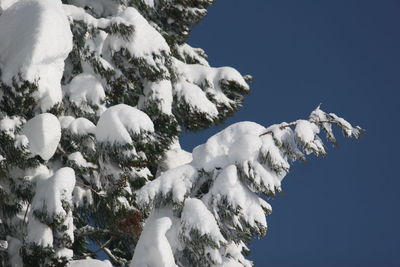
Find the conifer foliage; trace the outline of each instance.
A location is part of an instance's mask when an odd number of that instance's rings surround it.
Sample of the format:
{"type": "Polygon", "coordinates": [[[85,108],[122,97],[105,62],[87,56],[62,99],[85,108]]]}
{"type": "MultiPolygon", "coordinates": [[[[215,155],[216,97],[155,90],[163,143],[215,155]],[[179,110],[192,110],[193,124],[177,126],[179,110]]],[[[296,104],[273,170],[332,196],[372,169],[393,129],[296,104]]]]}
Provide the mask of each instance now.
{"type": "Polygon", "coordinates": [[[135,267],[210,266],[253,266],[245,257],[248,251],[246,245],[255,236],[264,236],[267,228],[265,215],[271,213],[271,206],[259,196],[273,196],[281,190],[281,181],[288,172],[292,161],[305,159],[306,154],[325,155],[326,151],[319,134],[322,129],[330,142],[335,142],[331,125],[337,125],[347,137],[359,137],[361,128],[352,126],[342,118],[317,108],[307,119],[265,127],[247,121],[232,125],[189,153],[181,149],[178,140],[182,129],[197,131],[221,122],[240,108],[243,96],[249,92],[250,76],[243,76],[231,67],[210,67],[205,52],[186,43],[191,26],[206,15],[206,8],[214,1],[208,0],[0,0],[0,266],[131,266],[135,267]],[[95,260],[101,250],[109,258],[105,261],[95,260]]]}

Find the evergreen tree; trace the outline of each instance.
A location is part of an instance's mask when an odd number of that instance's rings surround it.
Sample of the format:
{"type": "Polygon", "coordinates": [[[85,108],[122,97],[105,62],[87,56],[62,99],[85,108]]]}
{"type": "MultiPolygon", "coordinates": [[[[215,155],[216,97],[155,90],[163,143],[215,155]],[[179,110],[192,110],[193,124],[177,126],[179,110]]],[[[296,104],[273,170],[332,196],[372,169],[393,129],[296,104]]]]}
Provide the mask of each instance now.
{"type": "Polygon", "coordinates": [[[222,122],[240,108],[244,94],[248,94],[250,78],[229,67],[214,68],[209,66],[205,52],[186,43],[190,28],[204,16],[211,0],[0,0],[0,266],[110,266],[107,262],[95,261],[97,251],[103,251],[114,266],[252,266],[245,256],[248,251],[246,245],[255,236],[264,236],[267,228],[265,216],[272,208],[259,195],[272,196],[281,191],[281,181],[288,171],[290,162],[305,159],[305,154],[325,155],[325,149],[318,135],[323,128],[329,141],[335,142],[331,125],[338,125],[348,137],[359,137],[361,128],[352,126],[342,118],[317,108],[308,119],[266,127],[253,123],[245,122],[232,125],[189,153],[181,149],[178,140],[182,129],[197,131],[222,122]]]}

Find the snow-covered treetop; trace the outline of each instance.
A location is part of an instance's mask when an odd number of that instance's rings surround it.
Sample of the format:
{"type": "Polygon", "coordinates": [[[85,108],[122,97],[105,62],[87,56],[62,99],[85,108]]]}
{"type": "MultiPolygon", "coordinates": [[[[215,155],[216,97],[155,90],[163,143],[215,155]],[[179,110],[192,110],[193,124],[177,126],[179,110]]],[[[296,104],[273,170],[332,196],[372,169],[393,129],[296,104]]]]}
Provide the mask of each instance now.
{"type": "Polygon", "coordinates": [[[209,65],[205,52],[186,43],[191,26],[206,15],[206,9],[214,0],[0,0],[0,265],[25,266],[132,266],[136,267],[179,266],[250,266],[251,262],[245,259],[246,245],[254,235],[264,235],[267,228],[265,214],[271,213],[271,207],[260,195],[273,196],[281,190],[281,182],[289,170],[292,161],[305,159],[306,154],[325,155],[326,151],[318,135],[323,129],[329,141],[336,142],[331,125],[338,125],[347,137],[359,137],[361,128],[353,126],[340,117],[317,108],[308,119],[265,127],[253,122],[244,122],[232,125],[189,153],[180,148],[179,137],[182,129],[199,130],[221,122],[241,107],[243,96],[250,91],[251,76],[243,76],[232,67],[213,67],[209,65]],[[92,260],[101,249],[111,261],[92,260]],[[90,250],[97,245],[98,251],[90,250]]]}

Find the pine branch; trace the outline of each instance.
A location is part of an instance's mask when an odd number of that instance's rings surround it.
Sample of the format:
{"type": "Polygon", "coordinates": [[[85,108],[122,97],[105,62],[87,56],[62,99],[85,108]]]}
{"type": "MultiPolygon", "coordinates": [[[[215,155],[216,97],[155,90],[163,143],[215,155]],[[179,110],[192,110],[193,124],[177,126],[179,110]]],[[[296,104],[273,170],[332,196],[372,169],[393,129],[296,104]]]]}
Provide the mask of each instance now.
{"type": "Polygon", "coordinates": [[[104,193],[100,192],[98,192],[90,186],[79,182],[77,181],[76,180],[76,184],[81,186],[84,187],[88,188],[89,189],[93,192],[99,196],[102,196],[100,197],[104,196],[104,193]]]}
{"type": "Polygon", "coordinates": [[[113,232],[107,229],[104,229],[91,226],[87,225],[79,229],[75,232],[75,235],[78,237],[83,237],[93,235],[99,233],[108,234],[112,234],[113,232]]]}

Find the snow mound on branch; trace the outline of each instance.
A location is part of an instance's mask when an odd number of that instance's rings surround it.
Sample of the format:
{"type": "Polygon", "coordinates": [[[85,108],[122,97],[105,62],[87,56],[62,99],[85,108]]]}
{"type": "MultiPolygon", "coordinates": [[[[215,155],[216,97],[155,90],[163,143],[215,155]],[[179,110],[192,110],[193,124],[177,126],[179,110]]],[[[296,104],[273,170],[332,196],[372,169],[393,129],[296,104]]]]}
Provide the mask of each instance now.
{"type": "Polygon", "coordinates": [[[87,168],[90,167],[95,168],[96,165],[89,162],[85,159],[81,153],[81,152],[78,151],[73,153],[68,156],[68,160],[75,162],[75,164],[81,167],[87,168]]]}
{"type": "Polygon", "coordinates": [[[210,119],[217,117],[218,113],[216,104],[210,101],[207,96],[207,93],[212,95],[213,100],[217,102],[217,104],[222,104],[229,107],[237,103],[233,100],[229,99],[225,94],[223,88],[223,84],[227,84],[231,83],[240,88],[245,92],[249,92],[249,86],[238,71],[230,67],[226,67],[214,68],[197,64],[187,64],[174,58],[173,63],[176,72],[180,78],[174,85],[174,94],[189,104],[190,106],[203,113],[209,114],[210,119]]]}
{"type": "Polygon", "coordinates": [[[122,21],[124,24],[134,26],[134,31],[128,40],[122,39],[116,35],[109,35],[105,41],[104,49],[110,49],[115,52],[119,51],[123,48],[127,49],[132,56],[136,58],[141,58],[145,59],[147,63],[153,66],[157,66],[157,65],[152,55],[158,55],[162,52],[169,53],[170,49],[167,43],[161,34],[149,24],[147,20],[133,7],[129,7],[120,13],[116,21],[118,24],[118,19],[122,21]]]}
{"type": "Polygon", "coordinates": [[[118,1],[102,0],[95,0],[97,1],[89,0],[71,0],[67,2],[69,2],[73,5],[78,6],[84,8],[85,6],[89,6],[91,7],[91,11],[98,16],[105,17],[109,16],[113,16],[120,11],[121,11],[121,5],[118,1]]]}
{"type": "Polygon", "coordinates": [[[38,179],[36,189],[36,193],[32,205],[32,210],[44,210],[48,214],[52,215],[61,214],[62,216],[66,216],[66,213],[63,207],[62,200],[71,200],[72,191],[75,185],[75,173],[73,169],[68,167],[65,167],[60,169],[56,172],[51,177],[41,176],[38,179]]]}
{"type": "Polygon", "coordinates": [[[24,126],[22,132],[29,140],[29,146],[30,150],[33,155],[38,155],[45,160],[49,160],[54,154],[61,138],[61,127],[58,119],[52,114],[48,113],[44,113],[36,116],[27,122],[24,126]]]}
{"type": "MultiPolygon", "coordinates": [[[[39,221],[33,213],[35,211],[46,215],[47,220],[52,220],[54,221],[49,223],[55,223],[55,220],[60,220],[67,219],[67,213],[63,207],[63,202],[70,202],[72,198],[72,192],[75,185],[75,174],[73,168],[65,167],[60,169],[51,176],[43,174],[37,176],[36,191],[35,195],[32,201],[32,208],[29,217],[27,243],[33,243],[44,247],[53,246],[53,233],[51,228],[47,225],[39,221]]],[[[68,233],[72,241],[73,239],[73,226],[71,225],[72,220],[69,225],[68,233]]]]}
{"type": "Polygon", "coordinates": [[[30,216],[28,225],[27,229],[28,233],[26,240],[27,243],[33,243],[40,246],[45,247],[52,247],[53,243],[53,233],[50,227],[42,223],[37,219],[33,216],[30,216]]]}
{"type": "Polygon", "coordinates": [[[75,118],[71,116],[60,116],[59,119],[62,129],[66,129],[70,130],[70,132],[76,135],[80,135],[83,136],[89,134],[95,134],[96,127],[92,122],[85,118],[75,118]]]}
{"type": "Polygon", "coordinates": [[[144,132],[154,132],[154,126],[152,120],[143,112],[133,107],[124,104],[120,104],[111,107],[102,114],[98,122],[95,132],[96,137],[97,141],[102,142],[106,142],[123,144],[132,143],[131,135],[140,134],[144,132]]]}
{"type": "Polygon", "coordinates": [[[27,80],[33,82],[37,81],[38,89],[36,96],[42,111],[46,111],[54,105],[62,100],[61,81],[64,68],[64,61],[72,49],[72,35],[69,24],[60,0],[27,0],[17,2],[5,10],[0,17],[0,68],[2,72],[2,80],[8,84],[12,83],[13,78],[17,78],[20,73],[22,80],[27,80]]]}
{"type": "MultiPolygon", "coordinates": [[[[235,208],[237,208],[239,214],[241,214],[248,224],[253,227],[257,226],[257,222],[266,228],[267,226],[266,217],[262,207],[270,204],[267,204],[260,198],[246,187],[240,180],[236,165],[230,165],[223,170],[216,178],[213,185],[208,193],[203,198],[204,202],[211,204],[213,200],[220,201],[225,200],[235,208]]],[[[241,225],[239,220],[235,223],[240,227],[246,227],[241,225]]]]}
{"type": "Polygon", "coordinates": [[[178,141],[175,141],[170,147],[168,151],[165,154],[161,162],[159,163],[158,168],[158,176],[164,172],[171,169],[178,167],[182,165],[190,163],[192,160],[192,154],[182,149],[178,141]]]}
{"type": "Polygon", "coordinates": [[[168,80],[163,80],[159,81],[154,81],[156,82],[146,81],[144,84],[144,97],[141,97],[139,104],[139,106],[145,106],[147,100],[153,100],[151,104],[154,105],[153,103],[156,102],[162,112],[166,114],[171,115],[172,105],[173,101],[172,88],[172,83],[168,80]]]}
{"type": "Polygon", "coordinates": [[[83,101],[93,105],[100,105],[105,98],[105,94],[104,89],[102,85],[94,75],[85,73],[83,73],[74,77],[71,81],[69,85],[65,87],[65,92],[69,97],[71,101],[78,105],[80,105],[83,101]]]}
{"type": "Polygon", "coordinates": [[[197,170],[189,165],[184,165],[168,171],[167,171],[155,180],[147,184],[138,191],[137,192],[137,200],[139,204],[145,205],[150,203],[157,195],[161,195],[162,197],[166,198],[171,195],[173,202],[181,202],[185,199],[186,194],[191,187],[194,180],[197,176],[197,170]]]}
{"type": "Polygon", "coordinates": [[[197,230],[200,235],[208,235],[218,246],[220,242],[226,242],[220,231],[217,223],[214,217],[208,209],[201,200],[193,198],[187,198],[184,205],[182,212],[181,219],[184,231],[185,236],[190,238],[190,234],[191,230],[197,230]]]}
{"type": "Polygon", "coordinates": [[[83,260],[78,260],[72,261],[66,266],[69,267],[112,267],[112,265],[108,260],[102,261],[94,259],[87,259],[83,260]]]}
{"type": "Polygon", "coordinates": [[[172,213],[166,209],[160,209],[153,212],[146,221],[146,226],[143,231],[136,247],[130,267],[178,267],[175,263],[172,249],[166,235],[170,229],[174,221],[172,213]]]}
{"type": "Polygon", "coordinates": [[[257,158],[262,143],[259,136],[266,128],[254,122],[240,122],[230,126],[217,134],[208,139],[206,143],[195,148],[192,153],[193,159],[193,163],[197,169],[203,169],[206,171],[210,171],[217,167],[222,168],[229,165],[242,162],[246,160],[257,158]]]}
{"type": "Polygon", "coordinates": [[[0,131],[1,131],[8,135],[12,137],[15,137],[15,133],[17,128],[20,127],[23,122],[20,117],[10,117],[6,116],[0,120],[0,131]]]}
{"type": "Polygon", "coordinates": [[[205,94],[200,87],[194,84],[185,81],[181,81],[176,83],[174,87],[176,95],[190,105],[190,107],[199,112],[207,114],[208,118],[211,119],[218,117],[218,112],[217,108],[214,103],[213,103],[207,98],[205,94]]]}
{"type": "Polygon", "coordinates": [[[320,131],[319,127],[315,124],[306,120],[298,120],[294,131],[296,138],[297,141],[305,147],[306,152],[310,154],[311,153],[316,151],[317,155],[322,154],[326,154],[323,144],[319,137],[317,135],[320,131]]]}
{"type": "Polygon", "coordinates": [[[221,89],[220,81],[223,80],[229,81],[233,81],[240,85],[247,90],[249,90],[249,87],[243,77],[238,71],[233,68],[229,67],[222,67],[216,68],[205,66],[198,64],[186,64],[174,58],[173,63],[177,72],[183,76],[188,82],[194,83],[198,85],[204,84],[215,89],[221,89]]]}

